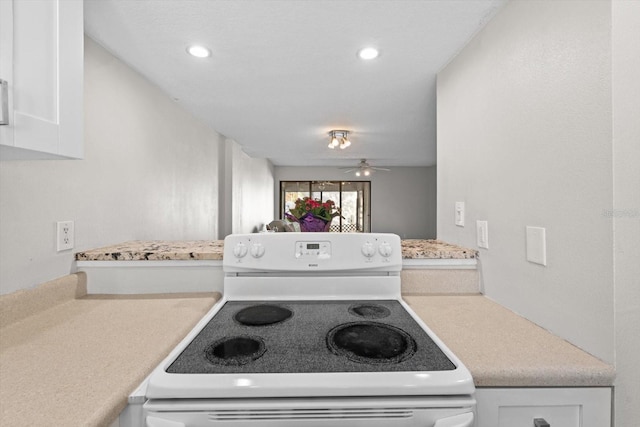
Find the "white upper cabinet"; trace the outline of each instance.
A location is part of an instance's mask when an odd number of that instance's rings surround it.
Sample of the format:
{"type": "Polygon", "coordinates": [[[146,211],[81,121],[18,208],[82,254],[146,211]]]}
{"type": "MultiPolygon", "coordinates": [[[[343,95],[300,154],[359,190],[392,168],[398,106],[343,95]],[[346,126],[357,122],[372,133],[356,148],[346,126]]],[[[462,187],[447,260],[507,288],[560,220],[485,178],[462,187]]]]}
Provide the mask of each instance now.
{"type": "Polygon", "coordinates": [[[0,79],[6,82],[0,100],[6,99],[1,107],[0,122],[4,116],[8,121],[8,125],[0,125],[0,160],[9,160],[83,158],[83,0],[0,0],[0,79]]]}

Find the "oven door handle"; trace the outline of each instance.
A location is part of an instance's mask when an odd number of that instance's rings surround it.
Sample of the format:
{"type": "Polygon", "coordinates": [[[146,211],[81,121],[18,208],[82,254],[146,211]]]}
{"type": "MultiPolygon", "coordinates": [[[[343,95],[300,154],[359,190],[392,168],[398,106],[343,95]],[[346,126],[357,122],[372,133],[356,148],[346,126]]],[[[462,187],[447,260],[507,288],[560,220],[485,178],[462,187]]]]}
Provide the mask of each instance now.
{"type": "Polygon", "coordinates": [[[163,419],[151,416],[146,416],[146,427],[186,427],[186,424],[181,422],[163,419]]]}
{"type": "Polygon", "coordinates": [[[444,418],[440,419],[435,422],[434,427],[472,427],[474,420],[474,415],[471,411],[467,413],[461,414],[451,417],[444,418]]]}

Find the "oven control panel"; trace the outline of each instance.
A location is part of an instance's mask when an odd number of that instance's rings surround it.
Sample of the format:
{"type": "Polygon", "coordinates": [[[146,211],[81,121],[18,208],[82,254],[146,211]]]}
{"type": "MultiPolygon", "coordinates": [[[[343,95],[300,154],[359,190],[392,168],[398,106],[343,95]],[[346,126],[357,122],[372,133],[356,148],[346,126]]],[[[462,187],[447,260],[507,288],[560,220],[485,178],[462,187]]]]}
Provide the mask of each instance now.
{"type": "Polygon", "coordinates": [[[327,241],[296,241],[295,258],[298,259],[311,259],[322,260],[331,258],[331,243],[327,241]]]}
{"type": "Polygon", "coordinates": [[[384,233],[306,233],[284,232],[274,233],[234,234],[226,236],[224,244],[223,270],[230,273],[255,272],[321,271],[325,272],[346,271],[400,271],[402,266],[402,255],[400,237],[394,234],[384,233]]]}

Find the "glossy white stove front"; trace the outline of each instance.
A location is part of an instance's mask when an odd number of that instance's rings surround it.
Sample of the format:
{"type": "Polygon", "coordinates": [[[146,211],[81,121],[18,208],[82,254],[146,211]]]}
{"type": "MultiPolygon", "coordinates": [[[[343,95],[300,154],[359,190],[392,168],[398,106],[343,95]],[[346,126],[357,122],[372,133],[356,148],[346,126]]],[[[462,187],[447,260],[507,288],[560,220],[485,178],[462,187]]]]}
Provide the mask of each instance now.
{"type": "MultiPolygon", "coordinates": [[[[198,426],[202,425],[237,426],[271,425],[324,426],[437,426],[462,427],[473,426],[474,396],[475,389],[470,373],[456,357],[400,298],[400,274],[402,262],[399,236],[389,234],[269,233],[227,236],[224,248],[225,296],[151,374],[146,391],[145,420],[147,426],[198,426]],[[312,301],[317,303],[348,300],[375,304],[382,301],[395,301],[420,329],[451,362],[453,368],[444,370],[409,370],[353,372],[244,372],[206,373],[168,373],[169,368],[216,316],[227,302],[252,301],[267,303],[276,301],[286,306],[288,301],[312,301]]],[[[385,319],[366,319],[365,324],[382,325],[385,319]]],[[[298,329],[291,319],[286,327],[298,329]]],[[[251,335],[260,336],[258,329],[251,329],[251,335]]]]}

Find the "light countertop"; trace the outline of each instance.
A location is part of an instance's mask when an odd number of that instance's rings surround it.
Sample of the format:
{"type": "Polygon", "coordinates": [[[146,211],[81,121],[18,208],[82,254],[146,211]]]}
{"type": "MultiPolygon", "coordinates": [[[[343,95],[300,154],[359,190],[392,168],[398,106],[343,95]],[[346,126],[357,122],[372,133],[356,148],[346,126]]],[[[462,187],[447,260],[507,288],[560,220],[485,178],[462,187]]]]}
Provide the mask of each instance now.
{"type": "MultiPolygon", "coordinates": [[[[151,261],[162,260],[222,260],[224,247],[222,240],[172,241],[155,240],[151,241],[130,241],[119,244],[80,252],[76,254],[76,261],[142,261],[147,260],[151,261]]],[[[437,240],[417,239],[404,239],[402,243],[402,253],[403,259],[472,259],[477,257],[477,251],[437,240]]]]}
{"type": "Polygon", "coordinates": [[[477,387],[571,387],[612,386],[615,375],[614,368],[553,334],[485,297],[479,295],[404,295],[404,299],[421,318],[469,369],[477,387]]]}
{"type": "Polygon", "coordinates": [[[2,296],[0,302],[0,426],[109,426],[127,404],[127,397],[195,325],[216,302],[220,294],[161,294],[138,296],[82,296],[83,292],[76,292],[74,278],[83,275],[70,275],[60,280],[47,283],[39,288],[2,296]],[[51,305],[42,310],[43,300],[51,305]]]}
{"type": "MultiPolygon", "coordinates": [[[[84,296],[80,284],[73,283],[62,286],[46,284],[35,289],[2,296],[0,300],[0,425],[108,426],[126,405],[127,397],[151,371],[203,316],[218,299],[220,294],[174,294],[119,296],[84,296]],[[43,309],[43,301],[52,305],[43,309]]],[[[475,295],[404,295],[405,299],[425,322],[466,365],[478,387],[575,387],[612,386],[615,374],[614,368],[479,294],[475,295]]],[[[84,274],[70,275],[77,282],[83,279],[84,274]]]]}

